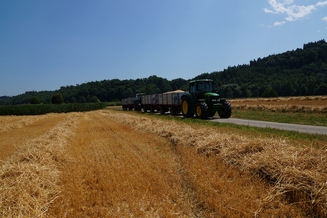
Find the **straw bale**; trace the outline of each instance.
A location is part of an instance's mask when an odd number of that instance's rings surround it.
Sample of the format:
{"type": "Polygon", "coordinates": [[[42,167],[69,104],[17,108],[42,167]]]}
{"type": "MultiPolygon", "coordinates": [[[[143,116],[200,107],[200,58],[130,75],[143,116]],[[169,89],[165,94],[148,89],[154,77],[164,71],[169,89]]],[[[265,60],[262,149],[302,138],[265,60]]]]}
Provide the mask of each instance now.
{"type": "Polygon", "coordinates": [[[45,216],[51,206],[52,202],[60,195],[61,189],[59,182],[59,176],[60,174],[59,167],[65,157],[64,151],[68,140],[74,134],[73,129],[77,124],[79,115],[76,112],[68,115],[65,121],[60,123],[45,134],[38,138],[27,142],[29,145],[13,156],[0,167],[0,215],[3,217],[30,217],[45,216]]]}
{"type": "Polygon", "coordinates": [[[177,145],[194,147],[197,151],[210,155],[215,155],[219,159],[230,165],[236,166],[242,171],[249,172],[260,176],[275,184],[275,192],[273,196],[283,193],[296,192],[307,193],[311,201],[312,206],[320,206],[323,214],[327,215],[327,151],[308,148],[297,148],[290,145],[284,140],[272,138],[264,139],[253,139],[233,134],[219,133],[212,128],[205,127],[196,129],[189,125],[185,124],[177,124],[176,122],[157,120],[136,116],[108,111],[100,111],[101,114],[121,122],[132,125],[136,130],[152,132],[169,139],[177,145]]]}

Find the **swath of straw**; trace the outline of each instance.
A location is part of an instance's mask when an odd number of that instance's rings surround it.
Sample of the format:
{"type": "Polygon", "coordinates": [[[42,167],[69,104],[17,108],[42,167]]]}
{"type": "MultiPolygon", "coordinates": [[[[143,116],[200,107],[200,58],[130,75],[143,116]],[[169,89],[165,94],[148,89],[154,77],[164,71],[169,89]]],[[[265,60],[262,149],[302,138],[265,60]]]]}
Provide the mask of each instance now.
{"type": "Polygon", "coordinates": [[[309,206],[313,207],[317,207],[321,214],[327,215],[327,151],[308,148],[301,149],[293,147],[280,139],[273,139],[269,138],[265,139],[251,139],[231,133],[232,134],[219,133],[211,128],[204,127],[197,129],[185,124],[178,124],[173,121],[166,121],[150,119],[145,117],[107,111],[101,111],[102,114],[123,123],[129,124],[137,130],[150,132],[169,139],[176,144],[186,146],[192,146],[200,152],[210,155],[215,155],[226,163],[237,167],[241,170],[259,175],[267,179],[275,185],[275,191],[270,198],[265,199],[265,201],[271,201],[278,195],[293,192],[307,193],[307,197],[310,199],[309,206]]]}
{"type": "Polygon", "coordinates": [[[72,113],[67,116],[66,120],[53,128],[46,134],[36,139],[29,141],[27,146],[14,156],[7,160],[5,164],[0,167],[0,215],[3,217],[47,217],[47,213],[52,202],[60,195],[61,187],[58,185],[60,172],[58,166],[64,162],[66,158],[64,152],[68,139],[74,134],[73,130],[77,123],[79,115],[76,113],[72,113]]]}

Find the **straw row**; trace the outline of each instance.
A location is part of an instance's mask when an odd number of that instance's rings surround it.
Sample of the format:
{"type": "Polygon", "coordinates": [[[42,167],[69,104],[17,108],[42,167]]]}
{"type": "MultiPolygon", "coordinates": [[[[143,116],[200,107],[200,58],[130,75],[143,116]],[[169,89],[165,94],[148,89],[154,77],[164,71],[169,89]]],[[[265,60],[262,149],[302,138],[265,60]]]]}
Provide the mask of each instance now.
{"type": "Polygon", "coordinates": [[[168,139],[177,145],[194,147],[197,151],[211,156],[214,155],[219,159],[230,165],[236,166],[239,170],[255,174],[269,181],[275,185],[275,191],[270,198],[265,199],[266,202],[271,201],[278,195],[288,193],[297,193],[306,195],[304,200],[309,200],[308,206],[316,209],[317,213],[327,215],[327,151],[308,148],[296,148],[291,146],[281,139],[268,138],[264,139],[257,138],[253,139],[231,133],[230,134],[220,133],[215,128],[203,127],[196,128],[186,124],[182,124],[172,121],[165,121],[147,118],[143,116],[136,116],[108,111],[101,111],[102,114],[123,123],[130,125],[138,131],[144,131],[157,134],[168,139]]]}
{"type": "Polygon", "coordinates": [[[52,113],[52,114],[41,115],[37,116],[0,116],[0,132],[3,132],[9,130],[22,128],[26,126],[31,125],[36,122],[43,119],[48,118],[46,117],[57,115],[52,113]]]}
{"type": "Polygon", "coordinates": [[[73,130],[78,123],[79,117],[78,113],[72,113],[67,115],[66,121],[60,123],[45,134],[38,138],[28,142],[20,152],[13,156],[0,168],[0,217],[42,217],[47,216],[47,212],[53,201],[59,196],[61,189],[59,182],[59,174],[60,176],[59,166],[64,163],[66,158],[65,153],[65,148],[68,142],[68,139],[74,135],[73,130]]]}
{"type": "Polygon", "coordinates": [[[327,106],[309,106],[289,105],[288,104],[282,105],[267,105],[263,104],[255,105],[245,105],[247,104],[237,105],[234,104],[232,105],[233,109],[241,109],[241,110],[245,109],[267,111],[287,112],[296,112],[315,113],[327,113],[327,106]]]}
{"type": "Polygon", "coordinates": [[[256,98],[238,99],[231,99],[230,102],[265,102],[282,101],[327,101],[327,96],[301,96],[299,97],[286,97],[268,98],[256,98]]]}

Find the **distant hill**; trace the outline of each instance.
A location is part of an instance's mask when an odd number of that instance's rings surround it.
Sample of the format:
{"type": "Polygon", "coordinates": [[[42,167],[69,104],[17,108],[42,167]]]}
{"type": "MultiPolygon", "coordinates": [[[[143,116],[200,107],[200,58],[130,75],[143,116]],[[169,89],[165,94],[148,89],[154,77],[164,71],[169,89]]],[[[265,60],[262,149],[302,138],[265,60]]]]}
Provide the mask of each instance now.
{"type": "MultiPolygon", "coordinates": [[[[280,54],[274,54],[267,57],[252,60],[247,64],[230,67],[222,71],[202,74],[192,79],[196,79],[209,78],[215,81],[215,89],[224,97],[234,98],[243,97],[260,97],[264,93],[266,89],[272,89],[280,96],[327,95],[327,42],[323,39],[316,42],[311,42],[303,45],[303,48],[285,52],[280,54]]],[[[0,105],[17,104],[24,104],[29,103],[32,97],[36,96],[44,103],[49,103],[54,93],[61,93],[66,103],[81,102],[91,102],[94,95],[101,101],[113,101],[128,97],[135,96],[135,94],[143,92],[148,94],[157,93],[180,89],[187,90],[189,80],[180,78],[169,81],[164,78],[158,77],[154,75],[147,78],[132,80],[121,80],[115,79],[84,83],[76,86],[66,86],[54,91],[44,91],[38,92],[34,91],[26,92],[23,94],[11,97],[4,96],[0,98],[0,105]]]]}

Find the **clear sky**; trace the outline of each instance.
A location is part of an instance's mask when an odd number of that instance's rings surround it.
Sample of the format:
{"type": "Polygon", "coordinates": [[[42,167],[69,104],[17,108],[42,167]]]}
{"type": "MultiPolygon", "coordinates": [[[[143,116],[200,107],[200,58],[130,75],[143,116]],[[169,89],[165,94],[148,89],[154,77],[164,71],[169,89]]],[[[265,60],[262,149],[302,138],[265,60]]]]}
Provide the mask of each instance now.
{"type": "Polygon", "coordinates": [[[299,48],[305,43],[327,39],[327,0],[154,0],[48,0],[0,0],[0,95],[12,96],[30,91],[55,90],[63,86],[79,84],[92,81],[99,81],[107,79],[129,79],[146,78],[153,75],[171,80],[177,78],[190,79],[200,74],[223,70],[229,66],[248,64],[250,60],[299,48]]]}

